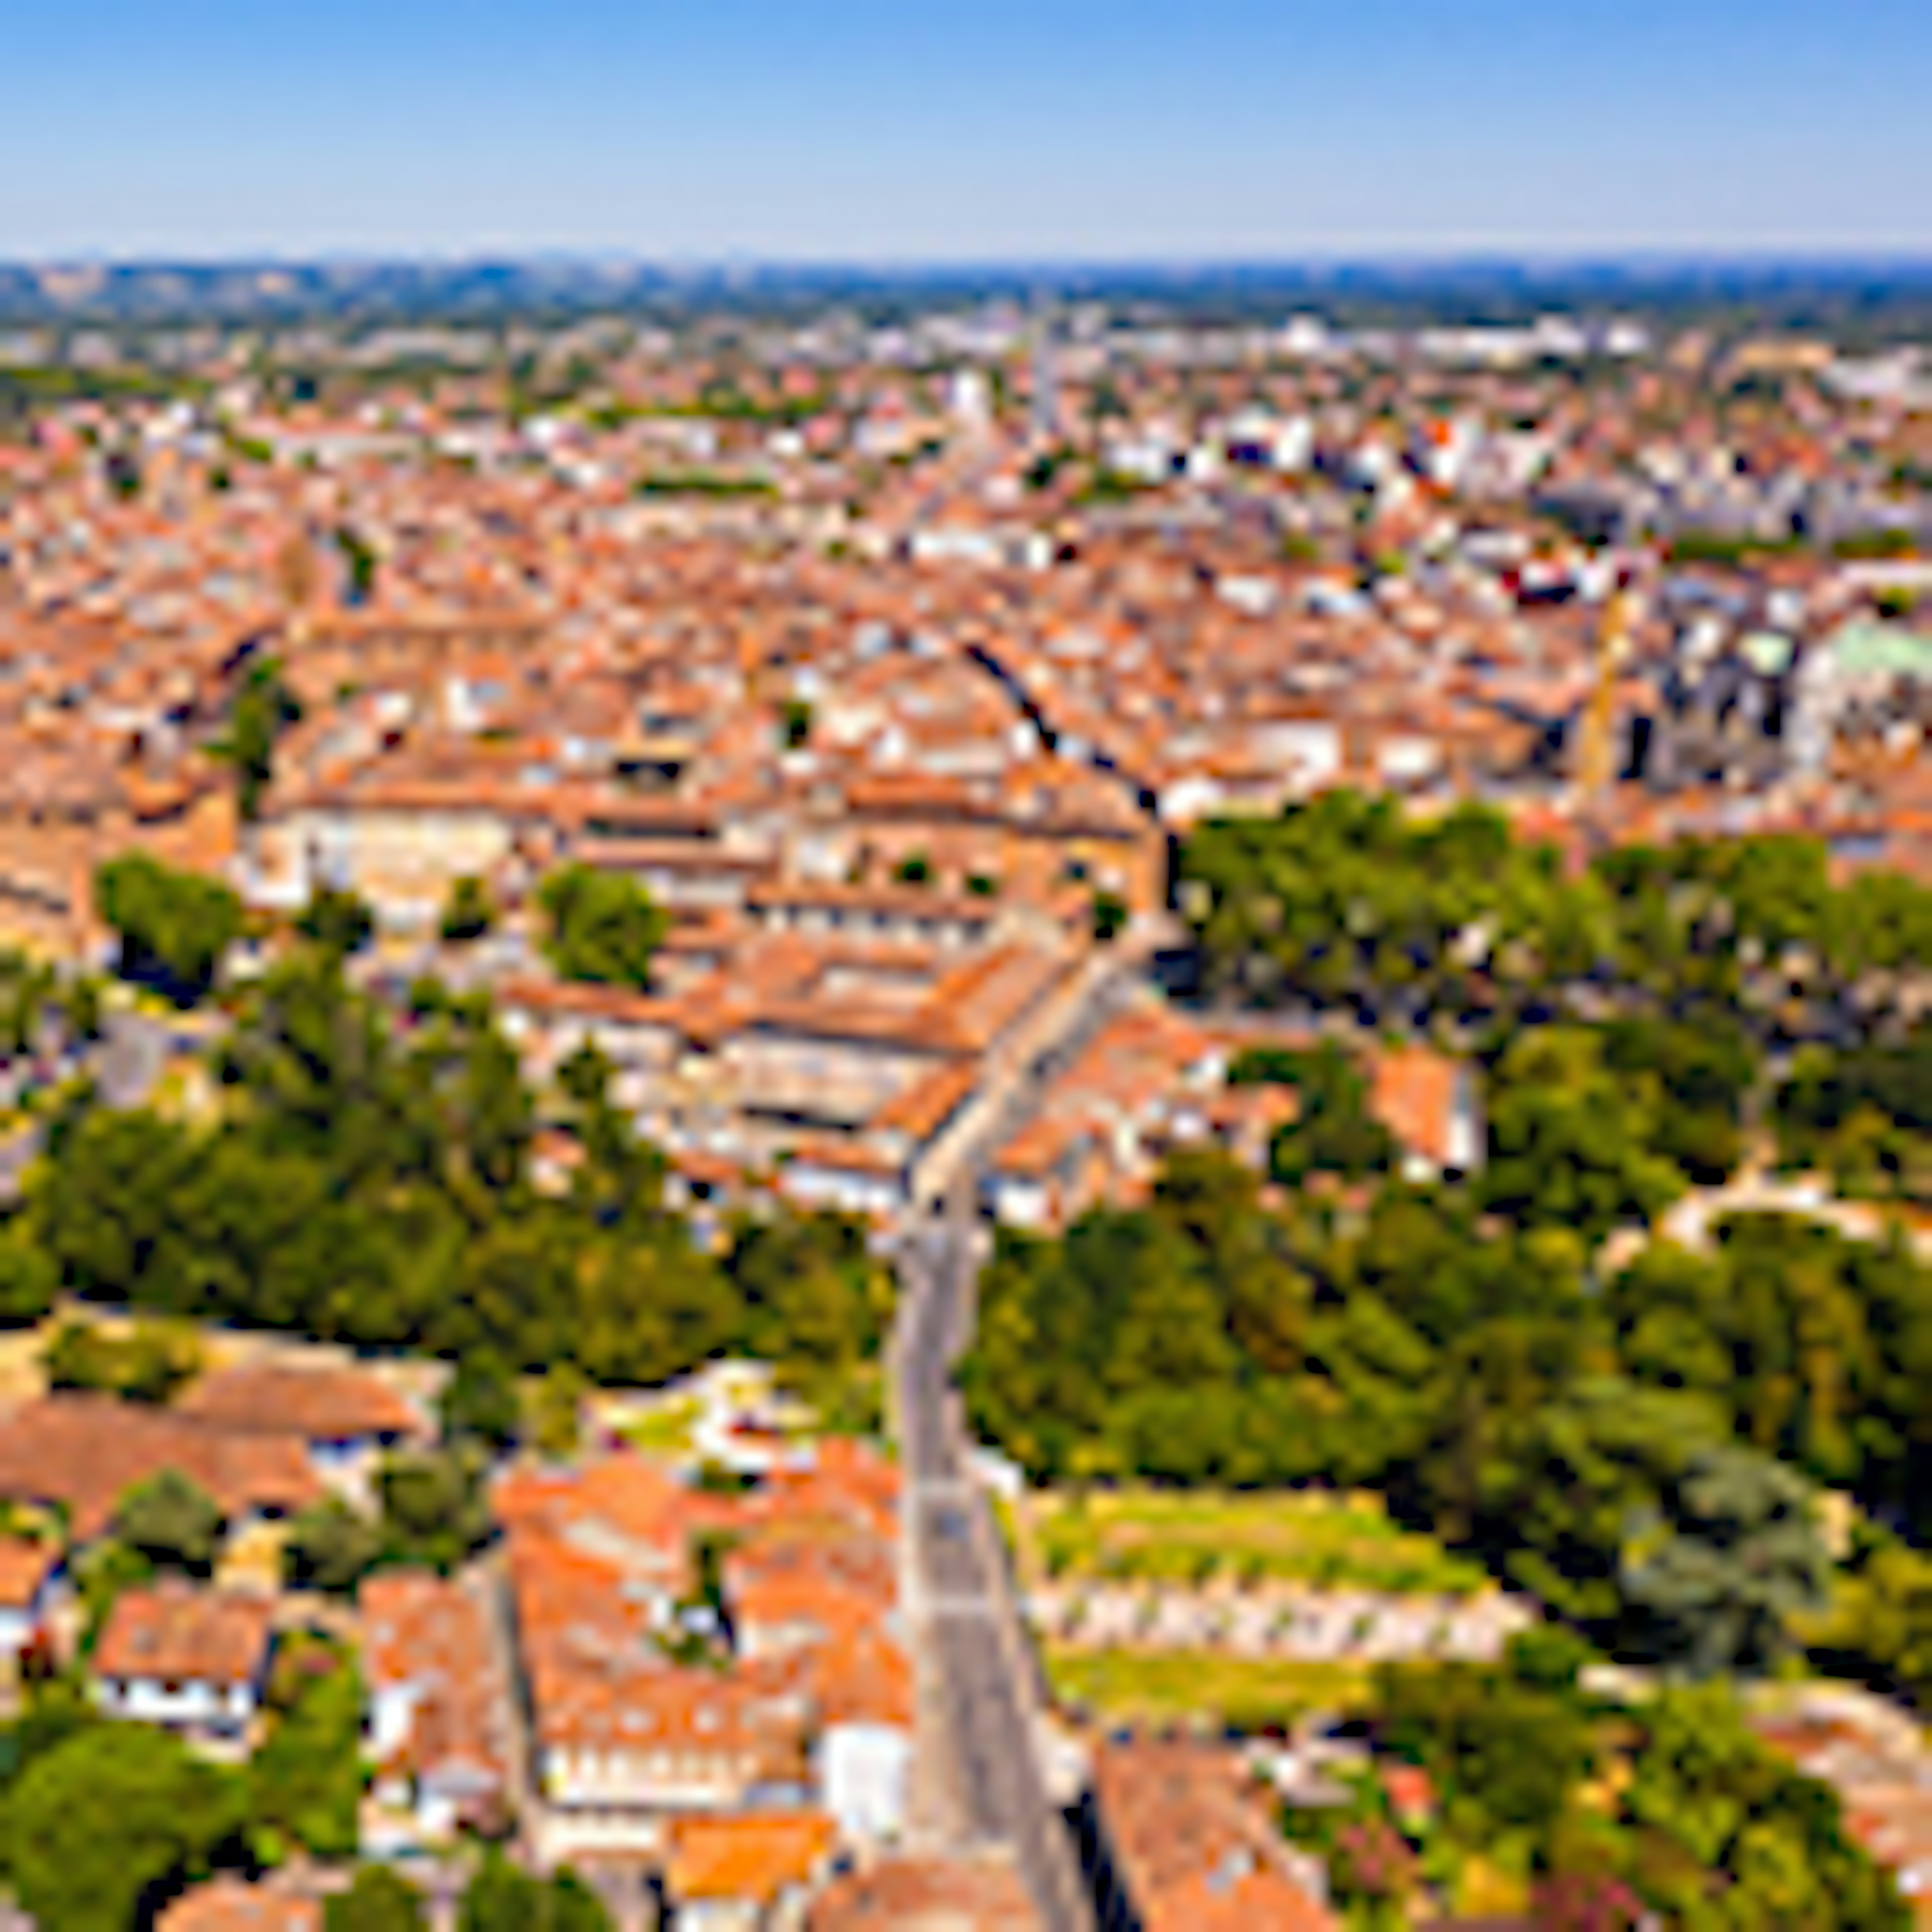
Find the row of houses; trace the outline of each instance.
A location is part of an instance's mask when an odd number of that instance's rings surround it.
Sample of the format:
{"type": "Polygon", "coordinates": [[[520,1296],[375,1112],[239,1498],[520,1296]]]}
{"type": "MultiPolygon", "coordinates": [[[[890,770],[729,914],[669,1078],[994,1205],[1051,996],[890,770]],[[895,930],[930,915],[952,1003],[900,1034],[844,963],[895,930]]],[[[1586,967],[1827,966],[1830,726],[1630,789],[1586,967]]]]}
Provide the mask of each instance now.
{"type": "MultiPolygon", "coordinates": [[[[1045,1084],[1038,1108],[997,1150],[982,1190],[988,1210],[1006,1225],[1035,1229],[1063,1226],[1095,1205],[1130,1206],[1144,1198],[1165,1158],[1184,1147],[1218,1146],[1252,1169],[1266,1174],[1273,1138],[1298,1117],[1298,1100],[1292,1085],[1231,1082],[1230,1073],[1245,1047],[1314,1047],[1312,1033],[1263,1032],[1195,1018],[1150,996],[1112,1016],[1045,1084]]],[[[1421,1044],[1392,1048],[1375,1045],[1351,1048],[1363,1065],[1367,1108],[1397,1143],[1406,1175],[1417,1180],[1474,1172],[1483,1162],[1485,1136],[1475,1074],[1468,1064],[1421,1044]]]]}

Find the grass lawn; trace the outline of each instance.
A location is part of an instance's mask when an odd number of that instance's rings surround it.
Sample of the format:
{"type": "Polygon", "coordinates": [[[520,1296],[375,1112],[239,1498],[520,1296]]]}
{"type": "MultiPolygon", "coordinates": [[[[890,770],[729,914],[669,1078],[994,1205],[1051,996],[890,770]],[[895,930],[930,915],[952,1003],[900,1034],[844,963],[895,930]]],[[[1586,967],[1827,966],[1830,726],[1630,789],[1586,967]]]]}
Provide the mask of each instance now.
{"type": "Polygon", "coordinates": [[[1307,1712],[1347,1711],[1366,1700],[1370,1681],[1367,1666],[1287,1659],[1245,1659],[1205,1652],[1149,1653],[1120,1650],[1080,1652],[1049,1645],[1043,1660],[1055,1700],[1101,1722],[1159,1726],[1204,1720],[1248,1732],[1286,1726],[1307,1712]]]}
{"type": "Polygon", "coordinates": [[[618,1431],[626,1442],[642,1454],[675,1459],[687,1458],[692,1451],[692,1432],[701,1413],[700,1405],[694,1400],[670,1400],[622,1422],[618,1431]]]}
{"type": "Polygon", "coordinates": [[[1389,1519],[1378,1496],[1310,1490],[1248,1492],[1166,1491],[1127,1488],[1075,1495],[1053,1493],[1029,1499],[1027,1541],[1030,1557],[1048,1576],[1195,1583],[1230,1574],[1245,1581],[1289,1580],[1335,1588],[1354,1587],[1394,1593],[1474,1594],[1488,1581],[1480,1566],[1449,1552],[1432,1538],[1403,1529],[1389,1519]]]}

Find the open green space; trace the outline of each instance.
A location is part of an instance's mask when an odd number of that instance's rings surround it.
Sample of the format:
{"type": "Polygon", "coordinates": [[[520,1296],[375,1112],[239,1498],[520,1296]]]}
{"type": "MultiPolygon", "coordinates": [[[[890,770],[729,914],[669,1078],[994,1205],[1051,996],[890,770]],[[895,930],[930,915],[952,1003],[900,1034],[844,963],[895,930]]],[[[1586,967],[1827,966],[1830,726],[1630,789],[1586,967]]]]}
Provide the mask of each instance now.
{"type": "Polygon", "coordinates": [[[1449,1552],[1433,1538],[1405,1529],[1391,1520],[1378,1496],[1313,1490],[1234,1492],[1183,1492],[1129,1488],[1037,1499],[1030,1510],[1034,1556],[1049,1577],[1191,1583],[1231,1576],[1245,1582],[1286,1581],[1402,1594],[1472,1594],[1487,1581],[1480,1566],[1449,1552]]]}
{"type": "Polygon", "coordinates": [[[1120,1649],[1081,1651],[1049,1645],[1045,1652],[1045,1669],[1056,1702],[1105,1724],[1132,1724],[1159,1727],[1208,1722],[1249,1732],[1286,1727],[1308,1713],[1351,1712],[1367,1700],[1372,1676],[1367,1666],[1286,1658],[1242,1658],[1204,1651],[1148,1653],[1120,1649]]]}

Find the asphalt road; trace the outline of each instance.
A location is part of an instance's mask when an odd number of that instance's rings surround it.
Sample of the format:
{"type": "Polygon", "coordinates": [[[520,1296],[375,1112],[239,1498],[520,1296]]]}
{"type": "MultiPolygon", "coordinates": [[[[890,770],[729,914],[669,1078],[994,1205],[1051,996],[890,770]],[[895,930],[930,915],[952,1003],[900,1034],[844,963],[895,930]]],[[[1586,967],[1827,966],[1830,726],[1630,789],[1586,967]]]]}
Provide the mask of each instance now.
{"type": "Polygon", "coordinates": [[[968,1334],[976,1267],[974,1222],[955,1213],[922,1226],[901,1263],[905,1286],[899,1357],[902,1449],[907,1476],[907,1527],[917,1628],[937,1685],[935,1737],[921,1742],[941,1752],[954,1834],[967,1844],[998,1844],[1012,1850],[1048,1932],[1083,1932],[1093,1923],[1066,1824],[1047,1792],[1040,1766],[1025,1646],[1004,1590],[1003,1555],[984,1496],[967,1479],[951,1372],[968,1334]]]}
{"type": "MultiPolygon", "coordinates": [[[[1036,1735],[1033,1654],[1006,1588],[1004,1553],[984,1497],[968,1478],[964,1426],[952,1384],[955,1367],[972,1338],[978,1273],[987,1238],[976,1208],[983,1155],[965,1168],[941,1210],[907,1226],[900,1246],[901,1300],[894,1352],[896,1406],[906,1483],[905,1530],[914,1625],[934,1690],[920,1745],[939,1756],[954,1835],[966,1844],[1000,1844],[1014,1854],[1048,1932],[1090,1932],[1094,1916],[1070,1833],[1042,1778],[1036,1735]]],[[[1041,1083],[1079,1048],[1113,1005],[1113,986],[1102,983],[1042,1064],[1020,1083],[983,1144],[988,1149],[1037,1106],[1041,1083]]]]}
{"type": "Polygon", "coordinates": [[[964,1845],[1004,1844],[1015,1856],[1047,1932],[1090,1932],[1094,1915],[1070,1830],[1042,1777],[1036,1720],[1036,1661],[1006,1587],[1006,1556],[985,1498],[968,1475],[966,1432],[952,1376],[972,1340],[980,1271],[988,1240],[976,1204],[991,1153],[1039,1108],[1042,1090],[1116,1009],[1129,970],[1125,959],[1090,990],[1059,1036],[1016,1082],[938,1210],[910,1220],[900,1232],[898,1326],[895,1336],[895,1407],[906,1482],[906,1552],[914,1622],[931,1691],[922,1715],[922,1748],[934,1752],[952,1834],[964,1845]]]}

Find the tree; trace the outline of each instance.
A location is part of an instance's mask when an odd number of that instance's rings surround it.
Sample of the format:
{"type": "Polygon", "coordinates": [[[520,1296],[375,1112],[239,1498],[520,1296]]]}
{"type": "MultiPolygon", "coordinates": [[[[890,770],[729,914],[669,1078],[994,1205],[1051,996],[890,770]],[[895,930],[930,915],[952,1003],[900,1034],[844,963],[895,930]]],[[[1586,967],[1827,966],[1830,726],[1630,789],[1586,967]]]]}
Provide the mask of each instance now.
{"type": "Polygon", "coordinates": [[[210,1855],[238,1833],[245,1816],[245,1792],[235,1775],[202,1761],[168,1733],[131,1724],[87,1729],[35,1760],[21,1778],[13,1794],[6,1820],[10,1873],[21,1904],[40,1924],[68,1932],[124,1932],[190,1879],[206,1872],[210,1855]]]}
{"type": "Polygon", "coordinates": [[[1481,1189],[1489,1205],[1522,1222],[1566,1226],[1595,1240],[1624,1220],[1648,1220],[1684,1190],[1684,1176],[1672,1162],[1654,1150],[1657,1101],[1636,1082],[1620,1078],[1604,1066],[1602,1045],[1594,1035],[1577,1028],[1550,1028],[1525,1031],[1513,1040],[1498,1065],[1490,1107],[1490,1153],[1481,1189]]]}
{"type": "Polygon", "coordinates": [[[252,663],[231,702],[226,731],[210,748],[232,766],[236,776],[238,809],[244,820],[251,823],[259,816],[261,798],[273,778],[274,748],[284,730],[302,718],[302,707],[282,677],[280,664],[272,658],[252,663]]]}
{"type": "Polygon", "coordinates": [[[464,1894],[458,1916],[459,1932],[608,1932],[610,1920],[599,1899],[566,1867],[547,1880],[527,1874],[509,1863],[497,1847],[488,1849],[464,1894]]]}
{"type": "Polygon", "coordinates": [[[1700,1677],[1768,1667],[1790,1648],[1789,1625],[1794,1617],[1823,1607],[1828,1565],[1814,1517],[1814,1493],[1799,1476],[1769,1457],[1732,1445],[1704,1450],[1665,1484],[1657,1504],[1634,1516],[1621,1577],[1626,1597],[1646,1613],[1652,1644],[1660,1656],[1700,1677]]]}
{"type": "Polygon", "coordinates": [[[375,930],[374,916],[368,904],[352,891],[318,884],[296,922],[297,931],[339,958],[360,951],[367,946],[375,930]]]}
{"type": "Polygon", "coordinates": [[[62,1004],[70,1034],[80,1040],[91,1043],[101,1038],[104,1003],[103,982],[95,975],[84,973],[76,974],[67,984],[62,992],[62,1004]]]}
{"type": "Polygon", "coordinates": [[[1776,1103],[1781,1146],[1787,1161],[1822,1165],[1832,1172],[1844,1192],[1932,1201],[1932,1024],[1922,1024],[1912,1035],[1899,1042],[1874,1044],[1842,1054],[1819,1047],[1800,1054],[1776,1103]]]}
{"type": "Polygon", "coordinates": [[[558,1084],[571,1104],[569,1120],[584,1156],[572,1178],[572,1199],[586,1217],[607,1228],[624,1223],[651,1225],[659,1220],[665,1164],[661,1152],[638,1140],[629,1119],[610,1098],[611,1064],[592,1042],[586,1040],[558,1068],[558,1084]]]}
{"type": "Polygon", "coordinates": [[[424,1564],[448,1574],[488,1538],[491,1527],[488,1503],[482,1491],[479,1468],[472,1457],[459,1450],[420,1450],[392,1456],[385,1462],[378,1476],[386,1545],[391,1554],[400,1560],[424,1564]]]}
{"type": "Polygon", "coordinates": [[[1512,1828],[1546,1833],[1562,1809],[1571,1789],[1590,1772],[1597,1750],[1589,1717],[1572,1696],[1523,1681],[1508,1666],[1449,1663],[1441,1665],[1383,1665],[1376,1673],[1377,1730],[1391,1750],[1428,1768],[1438,1783],[1480,1810],[1486,1837],[1512,1828]]]}
{"type": "Polygon", "coordinates": [[[1904,1932],[1912,1920],[1892,1880],[1851,1839],[1832,1792],[1788,1767],[1747,1728],[1728,1686],[1668,1688],[1643,1706],[1621,1809],[1634,1832],[1630,1882],[1666,1922],[1694,1928],[1718,1924],[1768,1932],[1804,1926],[1904,1932]],[[1711,1916],[1712,1874],[1726,1876],[1722,1918],[1711,1916]]]}
{"type": "Polygon", "coordinates": [[[1618,1018],[1604,1029],[1604,1065],[1617,1075],[1654,1078],[1665,1100],[1657,1112],[1651,1141],[1656,1151],[1676,1162],[1698,1185],[1720,1185],[1736,1166],[1741,1150],[1742,1111],[1756,1076],[1757,1058],[1738,1022],[1718,1010],[1700,1016],[1694,1024],[1644,1016],[1618,1018]]]}
{"type": "Polygon", "coordinates": [[[243,929],[242,908],[237,895],[220,882],[166,867],[145,854],[137,853],[101,865],[95,875],[95,901],[103,920],[119,937],[121,976],[163,990],[183,1007],[194,1005],[210,992],[223,954],[243,929]]]}
{"type": "Polygon", "coordinates": [[[1091,934],[1097,944],[1110,944],[1126,929],[1131,915],[1127,903],[1120,894],[1109,890],[1100,890],[1093,896],[1089,912],[1091,934]]]}
{"type": "Polygon", "coordinates": [[[325,1932],[426,1932],[428,1921],[420,1893],[386,1864],[360,1865],[348,1889],[330,1895],[324,1903],[325,1932]]]}
{"type": "Polygon", "coordinates": [[[172,1469],[164,1470],[128,1490],[116,1510],[115,1528],[122,1542],[153,1564],[204,1576],[211,1573],[224,1522],[218,1504],[189,1479],[172,1469]]]}
{"type": "Polygon", "coordinates": [[[254,1755],[248,1771],[250,1817],[254,1825],[321,1858],[351,1857],[356,1850],[362,1777],[360,1757],[362,1696],[357,1672],[347,1659],[325,1646],[311,1642],[286,1646],[279,1658],[270,1700],[273,1708],[268,1736],[254,1755]]]}
{"type": "Polygon", "coordinates": [[[198,1372],[200,1364],[199,1344],[192,1333],[142,1319],[125,1336],[115,1336],[88,1321],[64,1323],[46,1349],[44,1364],[50,1388],[102,1392],[149,1405],[161,1405],[198,1372]]]}
{"type": "Polygon", "coordinates": [[[1690,1395],[1640,1389],[1618,1378],[1580,1376],[1530,1415],[1480,1467],[1473,1536],[1496,1567],[1562,1616],[1615,1637],[1627,1609],[1621,1571],[1632,1521],[1655,1505],[1665,1484],[1696,1455],[1724,1441],[1723,1420],[1708,1404],[1690,1395]]]}
{"type": "Polygon", "coordinates": [[[36,964],[16,950],[0,949],[0,1060],[31,1052],[40,1037],[58,982],[50,969],[36,964]]]}
{"type": "Polygon", "coordinates": [[[1394,1170],[1399,1151],[1392,1136],[1370,1111],[1367,1080],[1349,1054],[1333,1042],[1325,1042],[1310,1052],[1250,1048],[1238,1057],[1229,1074],[1234,1084],[1280,1083],[1294,1087],[1298,1105],[1296,1117],[1277,1130],[1270,1148],[1270,1166],[1276,1178],[1288,1185],[1299,1185],[1311,1173],[1330,1172],[1354,1180],[1394,1170]]]}
{"type": "MultiPolygon", "coordinates": [[[[743,1343],[748,1352],[780,1366],[806,1384],[839,1376],[878,1352],[892,1302],[890,1279],[868,1250],[862,1223],[829,1211],[746,1222],[737,1226],[725,1267],[742,1303],[743,1343]]],[[[728,1336],[716,1333],[706,1353],[727,1344],[728,1336]]],[[[728,1316],[728,1301],[718,1312],[728,1316]]]]}
{"type": "Polygon", "coordinates": [[[0,1222],[0,1328],[30,1326],[44,1317],[53,1305],[60,1285],[58,1266],[35,1236],[26,1216],[16,1215],[0,1222]]]}
{"type": "Polygon", "coordinates": [[[465,874],[454,880],[442,914],[440,928],[442,938],[451,944],[469,944],[484,937],[496,923],[496,908],[485,884],[478,877],[465,874]]]}
{"type": "Polygon", "coordinates": [[[339,1497],[329,1497],[298,1514],[293,1520],[284,1549],[287,1580],[292,1587],[310,1588],[338,1594],[350,1592],[380,1558],[384,1545],[382,1531],[339,1497]]]}
{"type": "Polygon", "coordinates": [[[341,554],[347,577],[347,602],[353,604],[367,604],[374,594],[376,582],[379,557],[373,546],[352,526],[345,524],[335,532],[337,546],[341,554]]]}
{"type": "Polygon", "coordinates": [[[440,1411],[443,1434],[452,1440],[472,1439],[497,1451],[512,1446],[520,1432],[521,1404],[515,1377],[494,1355],[474,1352],[463,1357],[441,1394],[440,1411]]]}
{"type": "Polygon", "coordinates": [[[538,901],[548,922],[543,949],[560,975],[568,979],[644,988],[650,983],[652,959],[668,928],[668,917],[641,886],[624,875],[574,862],[550,874],[539,886],[538,901]]]}
{"type": "Polygon", "coordinates": [[[922,886],[932,882],[933,874],[930,859],[923,852],[914,852],[904,857],[894,868],[894,876],[900,884],[922,886]]]}
{"type": "Polygon", "coordinates": [[[1822,1654],[1834,1670],[1869,1676],[1886,1690],[1909,1697],[1924,1712],[1932,1706],[1932,1558],[1893,1538],[1868,1532],[1870,1546],[1858,1553],[1857,1560],[1834,1578],[1828,1607],[1815,1616],[1800,1616],[1795,1626],[1813,1652],[1822,1654]]]}
{"type": "Polygon", "coordinates": [[[813,708],[810,702],[795,698],[785,700],[781,713],[781,737],[784,749],[800,750],[808,742],[814,718],[813,708]]]}
{"type": "Polygon", "coordinates": [[[532,1395],[530,1426],[532,1439],[540,1454],[555,1460],[565,1460],[576,1453],[580,1442],[582,1406],[587,1388],[584,1377],[572,1364],[554,1364],[540,1379],[532,1395]]]}
{"type": "Polygon", "coordinates": [[[1904,1470],[1916,1428],[1903,1384],[1932,1360],[1932,1274],[1902,1253],[1894,1256],[1796,1217],[1754,1213],[1729,1217],[1720,1225],[1716,1251],[1701,1256],[1655,1244],[1610,1286],[1606,1305],[1617,1322],[1619,1346],[1632,1373],[1650,1382],[1705,1390],[1725,1407],[1736,1433],[1759,1450],[1785,1457],[1823,1481],[1846,1484],[1876,1504],[1894,1502],[1912,1486],[1904,1470]]]}

